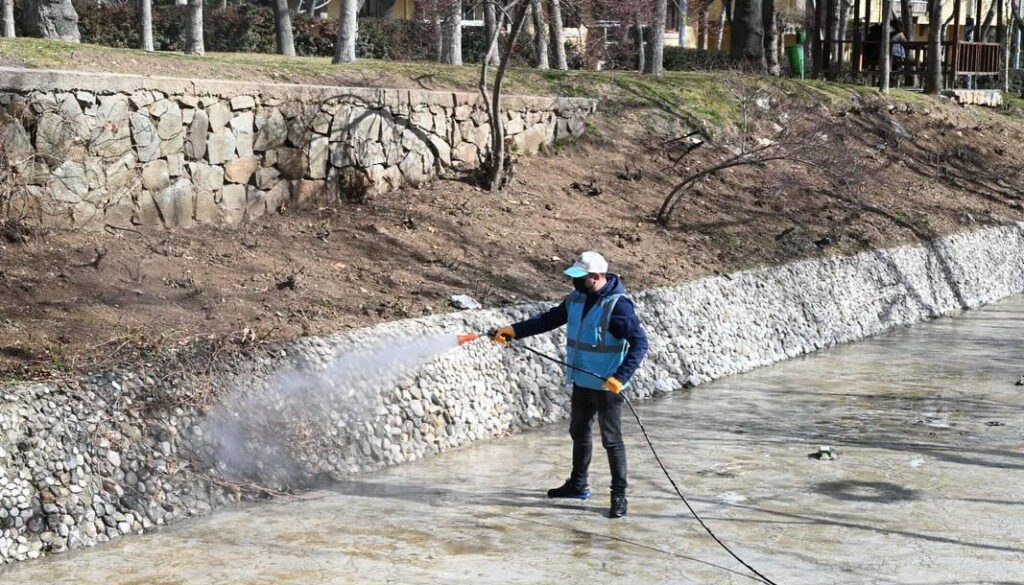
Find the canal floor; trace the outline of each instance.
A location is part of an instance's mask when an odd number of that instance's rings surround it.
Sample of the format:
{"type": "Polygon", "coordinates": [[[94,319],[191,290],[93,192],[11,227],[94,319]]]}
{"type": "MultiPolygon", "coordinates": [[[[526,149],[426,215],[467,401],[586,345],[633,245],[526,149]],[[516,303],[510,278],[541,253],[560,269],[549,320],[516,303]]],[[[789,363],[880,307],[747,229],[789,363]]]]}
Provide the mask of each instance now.
{"type": "MultiPolygon", "coordinates": [[[[1024,372],[1024,297],[984,309],[906,329],[639,404],[638,409],[663,459],[700,515],[744,559],[780,585],[1024,583],[1024,388],[1013,384],[1024,372]],[[837,460],[808,458],[821,444],[835,447],[837,460]]],[[[479,444],[293,498],[233,509],[150,534],[123,538],[103,546],[0,569],[0,584],[137,585],[305,585],[371,583],[520,583],[743,584],[759,582],[708,537],[673,493],[631,419],[625,422],[630,462],[630,515],[618,520],[608,519],[607,464],[598,441],[590,477],[595,497],[585,502],[547,500],[543,493],[566,478],[571,444],[564,424],[479,444]]]]}

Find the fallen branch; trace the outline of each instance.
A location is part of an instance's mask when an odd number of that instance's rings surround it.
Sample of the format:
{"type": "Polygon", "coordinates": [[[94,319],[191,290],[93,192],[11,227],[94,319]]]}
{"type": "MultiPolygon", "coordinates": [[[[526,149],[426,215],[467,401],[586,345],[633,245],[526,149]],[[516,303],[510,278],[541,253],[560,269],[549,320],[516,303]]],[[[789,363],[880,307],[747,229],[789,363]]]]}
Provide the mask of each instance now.
{"type": "Polygon", "coordinates": [[[98,271],[101,262],[107,254],[107,250],[94,247],[95,257],[89,262],[71,264],[71,267],[76,268],[92,267],[93,269],[98,271]]]}
{"type": "Polygon", "coordinates": [[[169,257],[170,253],[167,249],[154,244],[143,232],[130,228],[122,227],[109,224],[105,224],[104,229],[107,233],[114,234],[113,230],[123,231],[133,233],[139,235],[143,240],[147,246],[152,252],[162,256],[169,257]]]}

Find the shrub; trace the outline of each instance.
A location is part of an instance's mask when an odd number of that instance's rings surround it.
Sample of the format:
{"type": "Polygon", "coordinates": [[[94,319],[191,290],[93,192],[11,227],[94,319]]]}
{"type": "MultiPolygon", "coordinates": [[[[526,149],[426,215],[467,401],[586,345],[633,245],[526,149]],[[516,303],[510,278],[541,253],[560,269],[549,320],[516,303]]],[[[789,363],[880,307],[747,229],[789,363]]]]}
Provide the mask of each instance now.
{"type": "Polygon", "coordinates": [[[665,47],[664,56],[664,69],[674,71],[697,71],[721,69],[730,69],[732,65],[727,54],[721,51],[683,48],[677,47],[665,47]]]}
{"type": "MultiPolygon", "coordinates": [[[[272,6],[233,1],[226,6],[207,2],[204,8],[205,49],[216,52],[276,53],[275,19],[272,6]]],[[[362,58],[410,61],[434,61],[436,57],[436,33],[433,23],[425,20],[394,20],[387,18],[362,18],[359,23],[357,54],[362,58]]],[[[135,3],[120,4],[95,0],[76,1],[82,42],[121,48],[139,48],[141,37],[135,3]]],[[[292,13],[292,24],[296,54],[303,56],[330,56],[334,54],[337,25],[335,20],[292,13]]],[[[153,11],[154,49],[161,51],[182,51],[184,44],[185,12],[169,2],[154,2],[153,11]]],[[[487,44],[482,27],[465,27],[463,31],[463,58],[465,63],[480,63],[486,51],[487,44]]],[[[516,42],[512,66],[529,66],[537,63],[531,36],[524,31],[516,42]]],[[[574,66],[579,66],[580,56],[570,50],[574,66]]],[[[628,57],[623,54],[617,61],[627,62],[628,57]]]]}
{"type": "Polygon", "coordinates": [[[137,18],[133,5],[129,4],[100,4],[96,2],[80,2],[75,6],[79,16],[79,26],[82,42],[100,44],[121,48],[138,48],[140,44],[140,31],[137,25],[137,18]]]}
{"type": "Polygon", "coordinates": [[[394,20],[383,18],[364,18],[359,21],[359,29],[357,43],[357,54],[363,58],[391,60],[424,61],[434,60],[436,56],[436,35],[432,24],[421,20],[394,20]]]}
{"type": "Polygon", "coordinates": [[[292,14],[293,36],[296,54],[302,56],[333,56],[337,32],[337,21],[329,19],[312,18],[304,14],[297,15],[292,14]]]}

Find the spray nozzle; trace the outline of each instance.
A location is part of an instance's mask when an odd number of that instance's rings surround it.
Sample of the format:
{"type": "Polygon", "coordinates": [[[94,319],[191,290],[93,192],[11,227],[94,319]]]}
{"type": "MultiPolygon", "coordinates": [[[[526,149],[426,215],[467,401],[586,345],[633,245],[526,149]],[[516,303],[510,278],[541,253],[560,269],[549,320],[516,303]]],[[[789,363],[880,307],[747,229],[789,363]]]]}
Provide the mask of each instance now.
{"type": "Polygon", "coordinates": [[[457,337],[457,342],[460,346],[471,341],[478,339],[480,336],[480,334],[472,333],[470,334],[461,335],[457,337]]]}

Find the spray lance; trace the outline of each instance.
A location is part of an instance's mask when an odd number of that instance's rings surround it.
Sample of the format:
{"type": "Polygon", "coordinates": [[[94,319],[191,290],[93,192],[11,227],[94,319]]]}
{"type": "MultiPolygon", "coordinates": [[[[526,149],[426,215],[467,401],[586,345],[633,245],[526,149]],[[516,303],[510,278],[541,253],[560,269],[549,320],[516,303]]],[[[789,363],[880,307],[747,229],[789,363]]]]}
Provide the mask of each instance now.
{"type": "MultiPolygon", "coordinates": [[[[778,584],[762,574],[737,555],[712,531],[700,517],[688,501],[672,477],[658,454],[641,418],[626,395],[620,390],[612,391],[622,397],[636,421],[656,461],[671,485],[691,514],[705,531],[727,552],[737,561],[767,585],[776,585],[778,584]]],[[[583,368],[579,367],[530,347],[498,330],[494,330],[487,333],[487,337],[502,345],[519,350],[524,350],[544,359],[558,364],[564,367],[601,379],[607,377],[583,368]]],[[[458,346],[482,337],[480,334],[466,334],[457,337],[458,346]]]]}

